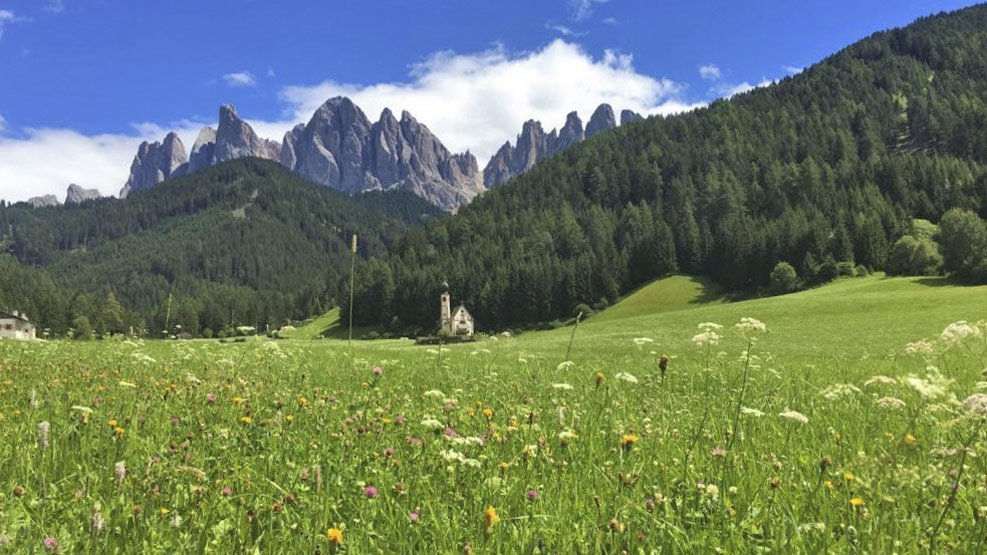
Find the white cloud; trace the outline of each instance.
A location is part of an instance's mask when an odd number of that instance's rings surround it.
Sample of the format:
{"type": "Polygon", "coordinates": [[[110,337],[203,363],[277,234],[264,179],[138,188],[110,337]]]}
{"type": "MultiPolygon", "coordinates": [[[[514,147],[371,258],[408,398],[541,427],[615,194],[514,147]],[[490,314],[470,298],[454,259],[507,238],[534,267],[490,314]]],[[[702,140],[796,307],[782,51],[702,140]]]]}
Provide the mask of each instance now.
{"type": "Polygon", "coordinates": [[[804,71],[805,67],[786,65],[782,66],[782,68],[784,71],[790,75],[795,75],[800,73],[804,71]]]}
{"type": "Polygon", "coordinates": [[[60,14],[64,12],[65,8],[62,0],[49,0],[45,6],[44,11],[51,13],[60,14]]]}
{"type": "MultiPolygon", "coordinates": [[[[636,73],[631,55],[609,50],[597,59],[575,44],[558,39],[539,50],[514,54],[499,46],[473,54],[439,53],[412,67],[407,81],[362,85],[328,82],[310,86],[294,86],[283,89],[280,96],[286,104],[285,116],[277,121],[247,119],[260,136],[279,140],[295,123],[308,121],[316,109],[332,96],[348,95],[375,121],[385,106],[398,114],[405,109],[430,128],[452,152],[473,151],[482,170],[493,153],[507,140],[514,140],[524,121],[534,118],[541,121],[547,130],[562,125],[568,112],[578,110],[585,123],[600,102],[610,103],[616,110],[629,109],[642,114],[670,114],[701,106],[685,100],[683,84],[636,73]]],[[[52,192],[62,197],[69,182],[99,189],[105,195],[116,194],[125,182],[133,158],[141,140],[160,141],[169,130],[175,130],[189,150],[203,122],[181,121],[168,125],[149,123],[134,125],[134,132],[89,136],[67,129],[26,129],[0,137],[0,198],[14,201],[52,192]]]]}
{"type": "MultiPolygon", "coordinates": [[[[130,166],[139,144],[143,140],[161,140],[167,132],[164,128],[151,124],[135,125],[135,134],[105,134],[88,136],[69,129],[27,128],[19,137],[0,136],[0,200],[19,201],[43,194],[55,194],[62,198],[68,185],[75,183],[87,188],[98,188],[103,195],[116,195],[126,180],[130,166]]],[[[191,122],[181,122],[172,128],[179,134],[186,147],[190,148],[200,126],[191,122]]]]}
{"type": "Polygon", "coordinates": [[[717,65],[713,64],[707,64],[699,67],[699,74],[702,79],[714,81],[719,79],[721,76],[721,70],[717,65]]]}
{"type": "Polygon", "coordinates": [[[14,13],[7,10],[0,10],[0,39],[2,39],[4,32],[4,26],[9,23],[17,21],[17,18],[14,13]]]}
{"type": "Polygon", "coordinates": [[[328,98],[339,95],[349,96],[374,120],[386,106],[398,113],[406,109],[428,126],[450,150],[457,152],[469,149],[476,155],[481,168],[506,140],[513,140],[526,119],[539,119],[547,130],[562,125],[568,112],[578,110],[585,123],[600,102],[608,102],[617,110],[630,109],[643,114],[665,114],[683,111],[698,106],[684,100],[684,86],[667,79],[658,79],[635,72],[632,56],[608,50],[601,59],[595,59],[577,45],[558,39],[540,50],[519,54],[508,53],[501,45],[476,54],[439,53],[412,68],[410,83],[383,83],[366,86],[328,81],[317,85],[286,87],[281,97],[293,107],[292,121],[307,121],[315,110],[328,98]]]}
{"type": "Polygon", "coordinates": [[[223,76],[224,81],[231,87],[252,87],[256,85],[256,80],[254,75],[248,71],[242,71],[240,72],[230,73],[223,76]]]}
{"type": "Polygon", "coordinates": [[[554,25],[546,23],[546,29],[558,32],[560,35],[567,37],[580,37],[584,36],[588,34],[588,32],[578,32],[564,25],[554,25]]]}
{"type": "Polygon", "coordinates": [[[602,4],[607,2],[609,0],[569,0],[573,20],[578,21],[584,20],[592,14],[595,4],[602,4]]]}
{"type": "Polygon", "coordinates": [[[713,87],[712,92],[716,95],[720,97],[730,98],[736,95],[748,92],[757,88],[765,87],[775,83],[776,80],[763,79],[755,85],[748,82],[744,82],[737,84],[730,84],[726,83],[713,87]]]}
{"type": "Polygon", "coordinates": [[[0,116],[0,135],[3,135],[2,134],[6,128],[7,124],[7,122],[5,118],[1,115],[0,116]]]}
{"type": "Polygon", "coordinates": [[[603,23],[609,25],[617,25],[621,23],[614,17],[608,17],[600,21],[603,23]]]}

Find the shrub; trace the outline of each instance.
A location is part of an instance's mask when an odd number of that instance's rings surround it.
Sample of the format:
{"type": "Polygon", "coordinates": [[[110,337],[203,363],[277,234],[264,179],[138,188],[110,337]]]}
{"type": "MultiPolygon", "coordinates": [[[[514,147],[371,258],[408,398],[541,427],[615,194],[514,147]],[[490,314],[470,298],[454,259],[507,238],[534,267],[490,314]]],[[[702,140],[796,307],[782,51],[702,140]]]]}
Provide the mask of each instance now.
{"type": "Polygon", "coordinates": [[[958,209],[951,209],[941,219],[938,241],[942,251],[944,268],[958,277],[987,283],[987,224],[971,211],[958,209]]]}
{"type": "Polygon", "coordinates": [[[900,238],[893,246],[889,257],[887,271],[889,275],[938,275],[943,263],[943,259],[936,244],[929,237],[918,237],[907,235],[900,238]]]}
{"type": "Polygon", "coordinates": [[[782,261],[777,264],[771,272],[769,277],[770,281],[770,289],[773,294],[784,294],[798,290],[800,286],[798,276],[794,267],[789,263],[782,261]]]}

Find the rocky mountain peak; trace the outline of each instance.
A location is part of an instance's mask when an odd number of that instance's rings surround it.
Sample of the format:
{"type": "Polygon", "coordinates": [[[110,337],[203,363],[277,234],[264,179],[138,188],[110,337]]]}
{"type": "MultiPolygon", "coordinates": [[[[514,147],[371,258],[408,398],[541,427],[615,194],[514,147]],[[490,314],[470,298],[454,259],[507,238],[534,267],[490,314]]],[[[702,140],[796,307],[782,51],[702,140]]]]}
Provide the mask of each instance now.
{"type": "Polygon", "coordinates": [[[52,194],[38,196],[29,198],[26,202],[36,208],[58,206],[60,205],[58,198],[52,194]]]}
{"type": "Polygon", "coordinates": [[[278,160],[280,156],[280,145],[268,141],[257,136],[252,127],[239,117],[234,107],[230,105],[224,105],[220,108],[219,117],[219,122],[215,140],[216,145],[212,163],[215,164],[234,159],[251,156],[274,160],[278,160]]]}
{"type": "Polygon", "coordinates": [[[608,104],[604,103],[597,108],[592,115],[586,127],[585,137],[589,138],[601,132],[615,128],[617,124],[613,108],[608,104]]]}
{"type": "Polygon", "coordinates": [[[630,110],[625,109],[620,112],[620,125],[624,125],[633,121],[644,119],[641,115],[637,113],[630,110]]]}
{"type": "Polygon", "coordinates": [[[67,189],[65,203],[66,205],[75,204],[80,204],[85,201],[99,199],[101,195],[98,189],[86,189],[76,184],[70,184],[67,189]]]}
{"type": "Polygon", "coordinates": [[[176,133],[169,133],[162,142],[142,142],[132,163],[129,178],[120,193],[121,198],[126,197],[130,191],[146,189],[168,179],[179,177],[185,173],[188,161],[184,145],[176,133]]]}

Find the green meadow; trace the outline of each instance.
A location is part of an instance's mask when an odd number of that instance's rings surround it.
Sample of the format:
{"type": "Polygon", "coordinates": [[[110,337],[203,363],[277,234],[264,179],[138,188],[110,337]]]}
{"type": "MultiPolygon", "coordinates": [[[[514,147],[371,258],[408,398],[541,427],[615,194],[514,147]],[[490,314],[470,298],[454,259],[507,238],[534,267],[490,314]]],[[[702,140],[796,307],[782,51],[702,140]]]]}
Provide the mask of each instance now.
{"type": "Polygon", "coordinates": [[[982,424],[987,395],[987,286],[969,287],[934,278],[888,278],[875,274],[781,297],[731,300],[703,280],[677,276],[653,282],[572,328],[488,337],[472,344],[421,347],[408,340],[354,341],[351,350],[333,312],[276,340],[254,338],[244,342],[111,340],[0,343],[0,552],[116,553],[628,553],[763,552],[846,553],[983,552],[987,529],[987,440],[982,424]]]}

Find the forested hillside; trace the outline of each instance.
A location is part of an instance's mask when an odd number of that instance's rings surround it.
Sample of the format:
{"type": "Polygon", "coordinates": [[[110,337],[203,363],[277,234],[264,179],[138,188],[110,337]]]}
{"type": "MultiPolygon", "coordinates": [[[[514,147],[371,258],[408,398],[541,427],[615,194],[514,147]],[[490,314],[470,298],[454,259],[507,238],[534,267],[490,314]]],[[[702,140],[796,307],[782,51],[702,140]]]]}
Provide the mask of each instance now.
{"type": "Polygon", "coordinates": [[[71,328],[115,332],[141,327],[157,335],[168,320],[194,335],[208,329],[214,333],[232,324],[256,325],[277,324],[288,318],[303,318],[336,305],[349,267],[349,236],[358,233],[360,257],[382,255],[390,244],[408,228],[443,213],[411,193],[372,193],[353,197],[306,182],[275,163],[254,159],[232,161],[146,191],[135,192],[125,200],[104,199],[71,206],[36,209],[23,204],[0,207],[0,240],[10,255],[0,259],[0,307],[22,310],[57,335],[71,328]],[[168,294],[174,297],[168,317],[168,294]]]}
{"type": "Polygon", "coordinates": [[[482,328],[568,317],[579,303],[603,305],[653,277],[673,272],[706,274],[730,289],[749,289],[766,284],[771,270],[780,260],[790,262],[807,283],[822,281],[861,265],[875,270],[885,267],[891,246],[918,217],[937,222],[949,208],[963,208],[987,217],[987,7],[982,6],[923,19],[905,28],[878,33],[777,84],[734,97],[687,114],[635,122],[585,141],[478,199],[455,216],[407,233],[390,255],[362,266],[355,310],[357,323],[426,328],[434,325],[437,284],[447,279],[457,300],[467,303],[482,328]]]}

